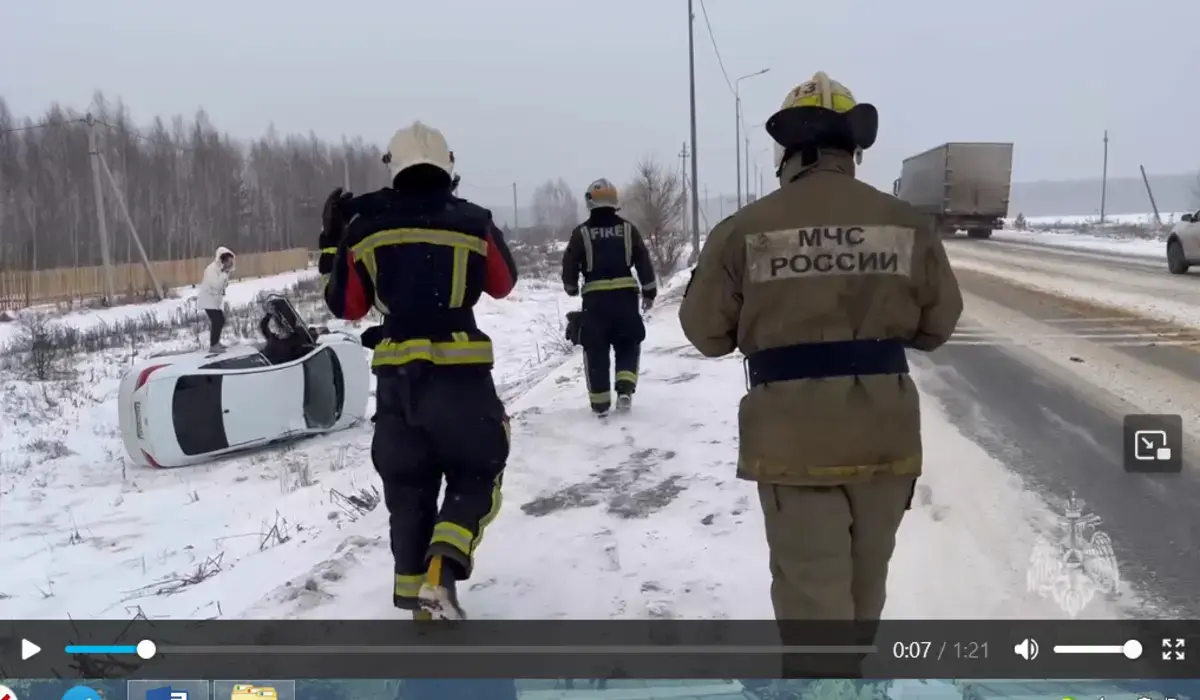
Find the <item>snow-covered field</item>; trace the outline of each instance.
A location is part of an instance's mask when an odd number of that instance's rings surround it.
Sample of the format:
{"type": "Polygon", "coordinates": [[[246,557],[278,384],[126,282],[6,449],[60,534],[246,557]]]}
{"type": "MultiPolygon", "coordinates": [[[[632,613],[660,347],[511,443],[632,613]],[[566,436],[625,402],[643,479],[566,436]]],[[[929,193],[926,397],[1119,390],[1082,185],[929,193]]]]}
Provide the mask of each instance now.
{"type": "MultiPolygon", "coordinates": [[[[198,346],[194,331],[185,330],[168,340],[81,356],[66,378],[42,382],[22,381],[12,374],[0,374],[0,530],[5,544],[0,550],[0,614],[12,619],[128,617],[140,610],[153,617],[197,618],[225,615],[257,598],[276,581],[310,566],[315,555],[307,545],[350,525],[360,515],[346,497],[370,493],[375,479],[369,464],[369,425],[196,468],[156,471],[128,466],[117,431],[116,394],[120,375],[133,357],[157,350],[198,346]],[[280,555],[295,562],[292,570],[283,561],[268,568],[273,579],[264,582],[261,568],[250,588],[237,589],[224,583],[256,562],[265,563],[280,555]],[[202,596],[185,595],[206,577],[210,582],[202,596]]],[[[484,303],[478,313],[480,324],[495,335],[498,385],[511,392],[536,375],[537,366],[561,356],[559,290],[535,282],[522,284],[505,302],[484,303]]],[[[150,315],[168,319],[181,313],[185,301],[174,299],[159,303],[71,313],[52,322],[92,329],[150,315]]],[[[305,272],[232,284],[226,299],[232,305],[251,302],[261,292],[284,289],[315,274],[305,272]]],[[[301,301],[300,310],[316,322],[315,303],[301,301]]],[[[16,323],[4,327],[9,342],[21,332],[16,323]]]]}
{"type": "MultiPolygon", "coordinates": [[[[69,390],[52,393],[43,384],[6,381],[0,444],[0,567],[9,572],[0,585],[0,613],[10,618],[124,618],[141,613],[153,618],[377,618],[397,615],[390,605],[390,565],[383,508],[369,509],[376,480],[369,462],[369,426],[195,468],[156,471],[126,467],[116,432],[115,389],[128,353],[109,352],[83,362],[69,390]],[[366,497],[368,509],[350,503],[354,495],[366,497]]],[[[478,573],[463,598],[472,614],[497,618],[765,618],[771,616],[766,551],[754,487],[736,479],[736,405],[745,387],[739,360],[704,360],[685,342],[668,298],[652,315],[644,348],[642,380],[633,414],[600,422],[588,412],[577,351],[561,363],[558,321],[567,308],[556,286],[524,282],[510,300],[483,302],[479,322],[497,341],[498,372],[513,418],[513,453],[505,485],[505,506],[480,549],[478,573]]],[[[1006,470],[953,428],[932,401],[923,404],[927,467],[893,561],[887,615],[896,618],[1052,618],[1064,615],[1053,603],[1025,590],[1026,569],[1038,532],[1054,516],[1006,470]]],[[[1118,616],[1116,605],[1095,601],[1082,617],[1118,616]]],[[[917,372],[918,383],[937,382],[937,375],[917,372]]]]}
{"type": "MultiPolygon", "coordinates": [[[[186,287],[171,290],[173,296],[160,302],[124,305],[107,308],[85,308],[55,315],[57,320],[82,330],[105,324],[111,325],[149,312],[161,318],[167,318],[194,308],[195,289],[186,287]]],[[[315,276],[315,271],[306,270],[240,280],[230,284],[226,297],[226,303],[232,306],[249,304],[260,294],[287,289],[299,280],[315,276]]],[[[0,323],[0,347],[10,341],[18,331],[18,323],[0,323]]],[[[37,307],[16,312],[15,315],[34,313],[47,313],[47,309],[37,307]]]]}
{"type": "MultiPolygon", "coordinates": [[[[1096,226],[1100,221],[1098,213],[1089,215],[1026,217],[1027,225],[1035,227],[1049,227],[1068,228],[1084,226],[1096,226]]],[[[1119,224],[1143,226],[1151,226],[1155,221],[1153,212],[1143,212],[1145,213],[1108,214],[1104,217],[1107,224],[1119,224]]],[[[1163,223],[1177,221],[1181,214],[1190,212],[1161,212],[1160,216],[1163,223]]],[[[1010,224],[1016,217],[1008,219],[1010,224]]]]}

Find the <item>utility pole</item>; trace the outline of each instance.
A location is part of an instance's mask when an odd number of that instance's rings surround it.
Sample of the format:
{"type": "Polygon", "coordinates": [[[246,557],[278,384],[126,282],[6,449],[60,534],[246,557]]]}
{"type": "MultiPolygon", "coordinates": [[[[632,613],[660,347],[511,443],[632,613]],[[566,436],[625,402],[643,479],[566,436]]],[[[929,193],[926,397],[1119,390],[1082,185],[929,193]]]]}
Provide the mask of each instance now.
{"type": "MultiPolygon", "coordinates": [[[[737,205],[740,210],[743,203],[742,190],[742,172],[741,159],[742,153],[741,118],[740,84],[743,80],[762,75],[770,71],[769,67],[755,72],[741,76],[734,81],[735,109],[735,179],[737,183],[737,205]]],[[[745,157],[749,158],[748,151],[745,157]]]]}
{"type": "Polygon", "coordinates": [[[344,190],[347,192],[351,191],[349,164],[349,151],[345,136],[342,137],[343,155],[343,164],[344,190]]]}
{"type": "Polygon", "coordinates": [[[1108,155],[1108,149],[1109,139],[1107,130],[1105,130],[1103,139],[1104,149],[1103,163],[1102,186],[1100,212],[1100,223],[1105,224],[1106,206],[1107,173],[1108,155]]]}
{"type": "MultiPolygon", "coordinates": [[[[687,164],[689,156],[686,140],[682,146],[679,156],[681,160],[681,193],[684,198],[684,206],[683,223],[685,231],[687,226],[687,214],[686,210],[688,200],[687,173],[687,164]]],[[[694,197],[694,193],[691,195],[694,197]]]]}
{"type": "Polygon", "coordinates": [[[150,280],[160,301],[166,298],[163,288],[155,272],[138,234],[124,197],[102,153],[99,157],[99,162],[113,190],[114,197],[125,220],[131,237],[138,251],[150,280]]]}
{"type": "MultiPolygon", "coordinates": [[[[687,8],[688,12],[689,64],[690,99],[690,137],[692,154],[691,163],[691,192],[697,191],[698,177],[696,95],[695,69],[694,30],[695,17],[693,8],[695,0],[688,0],[687,8]]],[[[691,262],[695,262],[698,258],[700,252],[698,199],[692,196],[692,244],[691,262]]]]}
{"type": "Polygon", "coordinates": [[[737,205],[738,210],[742,207],[743,200],[742,195],[741,154],[741,142],[742,140],[740,132],[741,117],[740,108],[740,97],[735,91],[735,178],[737,185],[736,189],[737,205]]]}
{"type": "Polygon", "coordinates": [[[86,122],[88,126],[89,152],[93,177],[93,187],[96,206],[98,233],[100,240],[101,253],[104,270],[105,304],[112,304],[115,300],[115,294],[112,270],[112,264],[106,222],[105,207],[103,193],[100,157],[98,146],[97,124],[90,111],[86,116],[86,122]]]}
{"type": "Polygon", "coordinates": [[[518,236],[519,226],[518,200],[517,189],[517,182],[512,182],[513,206],[514,210],[513,215],[513,234],[514,238],[518,236]]]}
{"type": "Polygon", "coordinates": [[[1139,165],[1142,177],[1147,194],[1152,207],[1153,212],[1155,219],[1156,225],[1161,227],[1162,223],[1161,216],[1159,211],[1145,170],[1144,165],[1139,165]]]}

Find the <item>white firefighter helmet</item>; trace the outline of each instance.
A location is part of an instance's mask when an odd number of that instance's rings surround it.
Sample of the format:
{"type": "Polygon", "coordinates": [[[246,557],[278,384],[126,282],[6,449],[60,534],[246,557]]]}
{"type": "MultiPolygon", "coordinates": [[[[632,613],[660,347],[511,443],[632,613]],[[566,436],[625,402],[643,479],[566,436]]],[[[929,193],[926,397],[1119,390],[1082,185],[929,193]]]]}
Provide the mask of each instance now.
{"type": "Polygon", "coordinates": [[[595,181],[589,185],[585,193],[585,201],[588,211],[597,208],[610,207],[616,210],[619,206],[619,198],[617,188],[607,179],[602,178],[595,181]]]}
{"type": "MultiPolygon", "coordinates": [[[[842,84],[829,78],[825,72],[818,71],[811,79],[793,88],[786,96],[779,111],[799,107],[818,107],[828,109],[840,114],[848,112],[858,104],[851,91],[842,84]]],[[[774,162],[777,169],[781,166],[785,151],[784,147],[776,143],[774,149],[774,162]]],[[[858,149],[855,154],[858,164],[862,159],[862,150],[858,149]]]]}
{"type": "Polygon", "coordinates": [[[425,164],[435,166],[452,178],[454,174],[454,156],[443,134],[437,129],[418,121],[397,131],[390,140],[383,159],[392,178],[402,171],[413,166],[425,164]]]}

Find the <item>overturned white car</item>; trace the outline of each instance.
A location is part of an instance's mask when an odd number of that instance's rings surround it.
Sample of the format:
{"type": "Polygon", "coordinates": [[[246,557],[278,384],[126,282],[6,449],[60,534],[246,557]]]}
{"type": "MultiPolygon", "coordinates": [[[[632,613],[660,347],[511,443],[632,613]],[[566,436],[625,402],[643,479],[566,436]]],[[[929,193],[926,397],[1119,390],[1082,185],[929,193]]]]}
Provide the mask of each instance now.
{"type": "Polygon", "coordinates": [[[341,332],[319,335],[298,359],[273,364],[258,346],[235,346],[220,354],[195,351],[162,354],[137,362],[122,378],[118,397],[119,423],[125,448],[135,464],[153,467],[177,467],[208,461],[218,456],[279,441],[345,429],[366,417],[370,372],[366,354],[358,338],[341,332]]]}

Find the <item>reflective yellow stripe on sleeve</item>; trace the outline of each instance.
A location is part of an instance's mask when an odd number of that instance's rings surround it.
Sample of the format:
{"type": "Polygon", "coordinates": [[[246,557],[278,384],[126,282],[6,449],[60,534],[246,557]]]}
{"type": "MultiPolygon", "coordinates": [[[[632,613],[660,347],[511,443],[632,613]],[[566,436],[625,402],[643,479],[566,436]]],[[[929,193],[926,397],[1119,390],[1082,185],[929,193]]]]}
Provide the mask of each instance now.
{"type": "Polygon", "coordinates": [[[335,247],[328,247],[326,248],[322,248],[320,252],[323,255],[336,255],[338,249],[335,247]]]}
{"type": "Polygon", "coordinates": [[[426,361],[436,365],[492,364],[494,359],[491,341],[473,341],[457,338],[466,338],[465,334],[455,334],[456,339],[449,342],[436,342],[425,339],[413,339],[401,342],[385,340],[377,345],[373,354],[372,365],[376,367],[383,366],[398,366],[417,361],[426,361]]]}
{"type": "Polygon", "coordinates": [[[582,288],[582,293],[586,294],[590,292],[615,290],[622,289],[638,289],[638,282],[632,277],[623,277],[619,278],[602,280],[596,280],[585,283],[582,288]]]}

